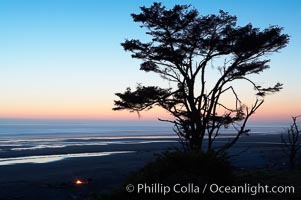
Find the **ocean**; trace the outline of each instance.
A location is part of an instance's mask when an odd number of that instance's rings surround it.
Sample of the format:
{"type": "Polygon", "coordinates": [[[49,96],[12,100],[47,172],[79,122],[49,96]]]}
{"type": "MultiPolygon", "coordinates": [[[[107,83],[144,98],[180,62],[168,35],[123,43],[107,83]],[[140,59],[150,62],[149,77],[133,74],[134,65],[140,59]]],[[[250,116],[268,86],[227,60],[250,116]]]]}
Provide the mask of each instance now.
{"type": "MultiPolygon", "coordinates": [[[[38,163],[49,162],[67,158],[91,156],[99,156],[110,155],[114,153],[131,153],[127,151],[113,152],[99,152],[87,153],[83,152],[75,154],[66,152],[57,154],[53,154],[45,156],[40,153],[36,156],[34,152],[39,152],[46,149],[62,149],[68,147],[91,146],[103,145],[126,144],[156,143],[161,142],[178,142],[178,138],[172,129],[172,124],[154,121],[143,121],[136,120],[132,121],[84,120],[10,120],[2,119],[0,122],[0,165],[24,163],[38,163]],[[19,152],[31,152],[29,154],[19,152]]],[[[248,128],[252,129],[250,134],[258,135],[275,134],[279,134],[286,131],[287,123],[251,123],[248,128]]],[[[221,129],[221,137],[233,137],[234,128],[230,128],[225,129],[221,129]]]]}

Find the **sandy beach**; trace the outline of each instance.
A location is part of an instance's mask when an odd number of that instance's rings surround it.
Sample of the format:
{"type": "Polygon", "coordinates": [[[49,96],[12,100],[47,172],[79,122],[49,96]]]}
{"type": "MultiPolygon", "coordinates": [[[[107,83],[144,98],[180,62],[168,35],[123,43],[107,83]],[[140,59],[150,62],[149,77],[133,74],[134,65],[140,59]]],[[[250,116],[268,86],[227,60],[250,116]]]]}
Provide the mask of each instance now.
{"type": "MultiPolygon", "coordinates": [[[[41,199],[46,200],[54,199],[58,200],[87,199],[92,199],[93,194],[105,193],[122,186],[127,176],[133,172],[139,169],[149,162],[156,158],[156,154],[169,150],[182,147],[173,139],[166,140],[160,139],[150,139],[150,142],[145,141],[140,143],[126,144],[95,145],[83,146],[69,146],[62,148],[47,148],[31,150],[17,151],[1,151],[0,155],[2,159],[10,157],[22,157],[38,155],[49,155],[104,152],[124,152],[110,155],[87,157],[81,157],[62,159],[58,161],[45,163],[34,163],[7,165],[0,165],[0,200],[25,199],[41,199]],[[89,180],[89,183],[82,185],[75,185],[73,181],[78,178],[85,180],[89,180]]],[[[266,135],[243,137],[229,152],[231,163],[238,170],[254,170],[262,168],[280,168],[286,165],[286,157],[284,156],[280,142],[280,135],[266,135]]],[[[226,139],[221,139],[217,142],[223,143],[226,139]]]]}

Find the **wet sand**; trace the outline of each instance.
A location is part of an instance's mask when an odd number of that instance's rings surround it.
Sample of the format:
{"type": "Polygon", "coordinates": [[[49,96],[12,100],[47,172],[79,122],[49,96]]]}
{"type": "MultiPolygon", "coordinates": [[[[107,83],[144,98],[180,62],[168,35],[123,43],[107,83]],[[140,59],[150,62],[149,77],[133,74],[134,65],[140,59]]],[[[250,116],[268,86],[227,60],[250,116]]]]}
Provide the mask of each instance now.
{"type": "MultiPolygon", "coordinates": [[[[53,162],[36,164],[32,163],[25,164],[5,165],[0,166],[0,200],[9,200],[16,199],[28,200],[39,199],[48,200],[53,199],[57,200],[88,199],[92,199],[93,193],[105,193],[122,186],[127,176],[145,165],[156,158],[155,154],[181,147],[177,142],[162,141],[154,143],[120,144],[104,145],[78,146],[70,146],[63,148],[55,148],[19,151],[1,151],[0,158],[10,157],[40,155],[47,155],[73,153],[128,151],[133,152],[103,156],[76,158],[69,158],[53,162]],[[85,180],[89,180],[89,183],[84,185],[76,185],[72,182],[78,178],[85,180]]],[[[283,153],[279,135],[259,136],[255,136],[243,137],[229,152],[230,158],[233,165],[237,170],[251,170],[263,168],[280,168],[285,166],[286,158],[283,153]]],[[[223,143],[228,139],[220,139],[219,143],[223,143]]]]}

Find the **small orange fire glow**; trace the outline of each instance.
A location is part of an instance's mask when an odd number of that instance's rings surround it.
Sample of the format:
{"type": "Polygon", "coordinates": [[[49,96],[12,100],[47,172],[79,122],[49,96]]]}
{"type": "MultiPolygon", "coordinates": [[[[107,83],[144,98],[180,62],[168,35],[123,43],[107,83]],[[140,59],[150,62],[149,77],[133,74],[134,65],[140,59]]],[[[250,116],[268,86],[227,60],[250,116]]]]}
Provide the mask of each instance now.
{"type": "Polygon", "coordinates": [[[75,182],[76,185],[81,185],[86,183],[81,180],[77,179],[75,182]]]}

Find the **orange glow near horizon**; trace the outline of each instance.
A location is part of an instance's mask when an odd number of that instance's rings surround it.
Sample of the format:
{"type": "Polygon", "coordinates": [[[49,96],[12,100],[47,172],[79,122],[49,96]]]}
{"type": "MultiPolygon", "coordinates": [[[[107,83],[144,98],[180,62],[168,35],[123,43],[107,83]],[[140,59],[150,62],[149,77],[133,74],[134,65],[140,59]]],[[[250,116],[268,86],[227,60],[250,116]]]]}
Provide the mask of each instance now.
{"type": "MultiPolygon", "coordinates": [[[[49,109],[36,109],[27,107],[22,109],[21,108],[15,109],[2,109],[0,116],[0,118],[33,118],[44,119],[42,118],[51,119],[91,119],[114,120],[120,120],[137,119],[139,118],[138,114],[134,112],[122,111],[113,111],[111,106],[101,108],[96,106],[94,107],[77,107],[77,109],[70,107],[63,107],[55,109],[47,108],[49,109]]],[[[257,120],[273,120],[290,119],[291,116],[300,115],[301,111],[294,109],[293,105],[280,106],[270,103],[264,103],[257,111],[252,117],[252,119],[257,120]]],[[[152,110],[139,113],[142,120],[155,120],[159,118],[170,119],[171,117],[167,112],[159,108],[155,108],[152,110]]]]}
{"type": "MultiPolygon", "coordinates": [[[[107,99],[99,100],[101,99],[68,102],[67,99],[61,99],[49,100],[44,99],[39,101],[17,101],[16,98],[14,102],[10,102],[8,101],[0,105],[0,118],[17,118],[60,119],[89,119],[118,120],[139,119],[138,114],[134,112],[122,111],[113,111],[113,100],[107,99]]],[[[267,97],[264,103],[251,118],[254,120],[268,120],[272,121],[275,120],[290,119],[291,116],[296,116],[301,114],[301,109],[297,107],[298,103],[298,98],[287,103],[289,101],[283,96],[276,94],[278,95],[272,95],[267,97]]],[[[141,112],[141,119],[146,120],[156,120],[159,118],[168,119],[172,119],[168,112],[156,107],[148,111],[141,112]]]]}
{"type": "MultiPolygon", "coordinates": [[[[17,108],[18,107],[11,108],[7,107],[3,109],[1,109],[0,118],[36,118],[59,119],[107,119],[112,120],[117,119],[115,120],[130,119],[137,119],[139,118],[138,114],[134,112],[124,111],[113,111],[112,109],[113,105],[102,107],[95,105],[89,105],[91,106],[73,107],[62,107],[64,106],[54,108],[50,107],[46,108],[29,107],[29,106],[25,107],[21,107],[17,108]]],[[[166,118],[170,118],[169,114],[161,109],[155,108],[149,111],[141,112],[140,115],[141,119],[156,119],[159,117],[166,118]]]]}

